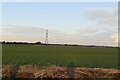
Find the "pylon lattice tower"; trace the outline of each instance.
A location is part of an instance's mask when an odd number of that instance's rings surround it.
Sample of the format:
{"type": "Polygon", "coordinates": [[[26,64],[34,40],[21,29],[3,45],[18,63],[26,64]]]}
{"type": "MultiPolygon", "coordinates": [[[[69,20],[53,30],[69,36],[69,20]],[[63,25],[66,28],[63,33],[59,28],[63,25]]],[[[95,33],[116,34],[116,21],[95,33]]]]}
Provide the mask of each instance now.
{"type": "Polygon", "coordinates": [[[48,30],[46,30],[46,35],[45,40],[45,44],[48,44],[48,30]]]}

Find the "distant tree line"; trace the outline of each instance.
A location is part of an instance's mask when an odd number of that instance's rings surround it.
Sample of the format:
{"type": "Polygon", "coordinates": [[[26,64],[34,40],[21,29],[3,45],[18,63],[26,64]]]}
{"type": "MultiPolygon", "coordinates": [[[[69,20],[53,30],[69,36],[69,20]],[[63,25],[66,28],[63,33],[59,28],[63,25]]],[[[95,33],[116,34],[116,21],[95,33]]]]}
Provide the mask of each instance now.
{"type": "Polygon", "coordinates": [[[116,48],[118,47],[108,46],[102,46],[90,45],[85,45],[73,44],[48,44],[40,42],[31,43],[27,42],[13,42],[3,41],[1,42],[0,43],[1,44],[25,44],[38,45],[50,45],[63,46],[74,46],[87,47],[107,47],[112,48],[116,48]]]}
{"type": "Polygon", "coordinates": [[[40,42],[33,43],[25,42],[14,42],[2,41],[4,42],[0,42],[0,43],[5,44],[43,44],[40,42]]]}

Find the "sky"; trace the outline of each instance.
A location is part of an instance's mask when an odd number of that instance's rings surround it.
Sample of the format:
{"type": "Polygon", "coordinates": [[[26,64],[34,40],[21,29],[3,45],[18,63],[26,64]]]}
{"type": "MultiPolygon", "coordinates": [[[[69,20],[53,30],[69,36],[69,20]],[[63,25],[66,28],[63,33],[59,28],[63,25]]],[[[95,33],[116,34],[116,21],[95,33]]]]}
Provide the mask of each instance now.
{"type": "Polygon", "coordinates": [[[1,2],[119,2],[119,0],[1,0],[1,2]]]}
{"type": "Polygon", "coordinates": [[[5,2],[1,4],[0,5],[2,5],[2,24],[1,22],[2,30],[2,40],[9,41],[16,41],[33,42],[37,42],[39,41],[44,43],[45,41],[45,32],[47,28],[49,33],[48,37],[49,43],[69,44],[74,44],[89,45],[93,45],[112,46],[117,46],[118,44],[118,13],[117,9],[118,7],[118,3],[116,2],[5,2]]]}

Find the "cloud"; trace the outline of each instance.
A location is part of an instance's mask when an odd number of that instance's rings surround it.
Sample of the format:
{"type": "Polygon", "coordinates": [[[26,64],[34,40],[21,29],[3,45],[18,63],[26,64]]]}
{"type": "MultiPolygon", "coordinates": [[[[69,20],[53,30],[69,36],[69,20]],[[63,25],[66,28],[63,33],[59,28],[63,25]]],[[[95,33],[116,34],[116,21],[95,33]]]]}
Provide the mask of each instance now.
{"type": "Polygon", "coordinates": [[[80,38],[79,39],[82,44],[82,42],[85,43],[89,44],[102,45],[115,45],[116,47],[116,44],[112,38],[110,36],[114,34],[115,33],[117,33],[117,29],[114,27],[110,28],[108,27],[104,27],[98,26],[100,27],[86,27],[79,29],[75,30],[77,36],[78,35],[80,38]]]}
{"type": "Polygon", "coordinates": [[[80,33],[85,36],[96,36],[97,34],[97,36],[104,33],[110,33],[116,31],[112,28],[104,27],[83,27],[85,28],[74,30],[78,33],[80,33]]]}
{"type": "Polygon", "coordinates": [[[116,43],[120,42],[119,39],[119,37],[120,33],[116,33],[112,35],[111,38],[114,39],[115,44],[116,43]]]}
{"type": "Polygon", "coordinates": [[[117,8],[90,8],[86,10],[85,13],[85,17],[90,20],[94,21],[101,25],[115,26],[118,26],[118,14],[117,16],[118,12],[117,8]]]}
{"type": "MultiPolygon", "coordinates": [[[[73,33],[67,33],[67,31],[64,31],[51,28],[47,28],[49,33],[48,35],[49,39],[49,43],[59,43],[70,44],[74,44],[91,45],[93,44],[98,45],[115,45],[113,44],[115,43],[111,42],[111,38],[108,36],[110,36],[114,33],[115,33],[114,29],[113,28],[91,27],[85,27],[80,29],[74,30],[73,29],[73,33]]],[[[7,25],[3,25],[3,40],[8,41],[21,41],[34,42],[38,41],[43,42],[45,42],[45,34],[46,28],[42,27],[25,26],[21,26],[7,25]]]]}
{"type": "MultiPolygon", "coordinates": [[[[14,41],[25,41],[32,42],[39,41],[43,42],[45,41],[45,37],[46,33],[45,35],[46,31],[46,28],[42,27],[27,26],[23,26],[9,25],[4,24],[3,26],[2,24],[3,28],[3,40],[9,41],[7,40],[14,41]]],[[[49,34],[48,38],[49,36],[49,42],[52,43],[72,43],[74,42],[75,44],[74,38],[76,37],[73,37],[69,34],[61,30],[51,29],[53,28],[47,28],[49,33],[48,36],[49,34]]]]}
{"type": "Polygon", "coordinates": [[[31,35],[36,34],[43,34],[45,30],[45,28],[41,28],[32,26],[21,26],[7,25],[3,25],[3,32],[5,35],[7,31],[7,34],[9,32],[11,34],[15,34],[26,35],[30,35],[33,34],[31,35]]]}
{"type": "Polygon", "coordinates": [[[2,31],[3,33],[3,40],[8,41],[26,41],[30,42],[41,41],[43,42],[45,37],[44,38],[45,32],[46,29],[44,27],[40,27],[28,26],[24,26],[12,25],[8,25],[4,24],[2,25],[3,27],[2,31]]]}

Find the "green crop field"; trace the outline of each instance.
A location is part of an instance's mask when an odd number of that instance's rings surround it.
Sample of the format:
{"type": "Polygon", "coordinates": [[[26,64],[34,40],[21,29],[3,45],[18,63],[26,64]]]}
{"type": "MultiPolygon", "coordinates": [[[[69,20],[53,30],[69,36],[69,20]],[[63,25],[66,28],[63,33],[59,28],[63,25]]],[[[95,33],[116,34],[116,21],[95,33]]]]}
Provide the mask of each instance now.
{"type": "Polygon", "coordinates": [[[58,65],[63,66],[67,66],[72,63],[74,66],[78,67],[82,67],[99,68],[116,68],[118,67],[117,62],[118,64],[118,57],[117,59],[118,53],[118,49],[116,48],[103,48],[95,47],[97,48],[85,47],[74,47],[50,46],[40,46],[30,45],[26,45],[20,44],[22,45],[14,44],[3,44],[2,47],[3,52],[2,57],[2,61],[3,65],[15,64],[18,65],[32,65],[45,66],[58,65]]]}

